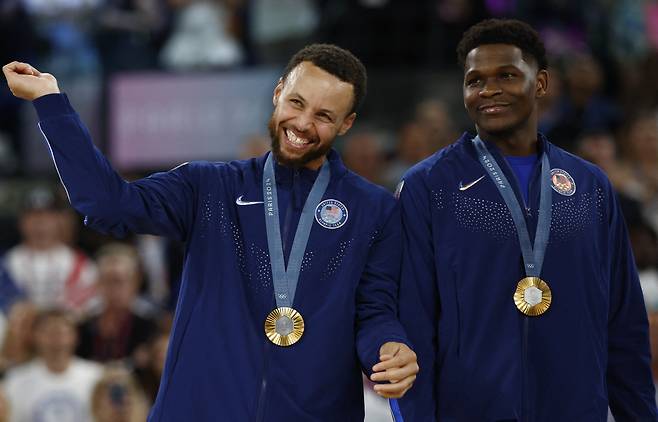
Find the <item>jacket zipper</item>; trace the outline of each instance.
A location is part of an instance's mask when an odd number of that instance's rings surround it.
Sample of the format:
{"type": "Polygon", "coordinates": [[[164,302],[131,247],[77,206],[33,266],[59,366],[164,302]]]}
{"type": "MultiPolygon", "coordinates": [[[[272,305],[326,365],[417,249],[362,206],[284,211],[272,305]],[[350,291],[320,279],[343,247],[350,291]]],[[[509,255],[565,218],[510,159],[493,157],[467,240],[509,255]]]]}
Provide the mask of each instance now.
{"type": "MultiPolygon", "coordinates": [[[[269,343],[265,342],[264,355],[263,376],[261,382],[259,397],[257,404],[256,417],[256,422],[262,422],[265,416],[264,411],[265,411],[267,388],[268,383],[269,355],[269,343]]],[[[298,182],[299,175],[299,171],[295,169],[293,172],[293,179],[290,194],[289,202],[284,219],[284,223],[282,233],[282,245],[285,258],[288,247],[288,234],[294,209],[294,194],[295,183],[298,182]]]]}
{"type": "MultiPolygon", "coordinates": [[[[523,343],[522,348],[523,352],[522,360],[523,382],[522,386],[523,390],[523,402],[522,419],[527,422],[532,422],[534,419],[531,411],[532,407],[531,404],[530,387],[528,363],[529,333],[530,317],[524,315],[523,328],[523,343]]],[[[541,185],[541,160],[538,160],[533,170],[528,188],[528,203],[532,197],[532,192],[533,180],[538,177],[536,174],[539,168],[539,180],[541,185]]],[[[523,204],[526,211],[526,225],[530,231],[532,226],[529,220],[532,219],[532,213],[531,208],[522,194],[523,204]]],[[[517,185],[520,185],[517,178],[517,185]]],[[[534,245],[534,236],[532,239],[534,245]]]]}
{"type": "MultiPolygon", "coordinates": [[[[532,417],[530,411],[529,377],[528,364],[528,341],[530,317],[524,316],[523,324],[522,343],[522,382],[521,389],[522,407],[521,420],[525,422],[532,422],[532,417]]],[[[525,198],[521,190],[521,186],[518,178],[506,159],[503,159],[510,174],[513,178],[516,184],[517,190],[520,194],[523,207],[525,211],[526,225],[530,231],[530,221],[528,220],[532,218],[532,211],[525,198]]],[[[541,163],[537,162],[533,170],[528,188],[528,203],[532,195],[532,183],[536,176],[537,168],[540,168],[541,163]]]]}

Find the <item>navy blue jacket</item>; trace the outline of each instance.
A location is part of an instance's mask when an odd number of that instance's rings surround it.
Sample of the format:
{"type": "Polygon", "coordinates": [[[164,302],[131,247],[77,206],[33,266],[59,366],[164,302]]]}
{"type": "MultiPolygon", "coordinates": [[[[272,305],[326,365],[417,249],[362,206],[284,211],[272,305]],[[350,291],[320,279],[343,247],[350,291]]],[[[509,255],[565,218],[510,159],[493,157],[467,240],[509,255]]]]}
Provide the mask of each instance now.
{"type": "MultiPolygon", "coordinates": [[[[379,347],[386,341],[406,342],[404,331],[396,318],[401,234],[398,209],[393,196],[346,169],[335,152],[330,152],[331,180],[323,198],[339,200],[347,209],[347,221],[339,228],[325,228],[314,220],[293,305],[305,318],[305,334],[297,344],[286,348],[273,345],[264,337],[264,319],[275,306],[262,204],[238,205],[263,200],[262,176],[265,157],[226,163],[195,162],[131,183],[123,181],[93,144],[84,126],[64,95],[47,95],[34,101],[42,130],[72,205],[86,217],[86,224],[98,230],[120,236],[129,231],[167,236],[187,243],[181,288],[166,363],[157,399],[148,420],[153,421],[358,421],[364,420],[361,369],[368,371],[378,360],[379,347]]],[[[298,172],[277,166],[276,173],[281,205],[282,232],[287,257],[300,212],[316,173],[308,171],[298,172]]]]}
{"type": "MultiPolygon", "coordinates": [[[[650,365],[647,316],[624,221],[609,181],[599,168],[550,144],[540,135],[540,149],[547,151],[552,169],[562,169],[574,179],[575,192],[552,190],[552,224],[541,277],[552,288],[552,305],[544,315],[528,318],[518,311],[512,298],[518,281],[525,276],[516,227],[501,195],[481,165],[468,133],[459,140],[413,167],[406,173],[400,199],[402,209],[404,246],[400,295],[400,317],[415,348],[421,370],[414,386],[400,402],[406,421],[421,422],[489,421],[568,422],[606,421],[608,404],[618,421],[658,421],[650,365]]],[[[524,204],[514,173],[494,145],[488,145],[512,185],[519,203],[526,206],[525,218],[533,240],[536,228],[540,178],[539,164],[531,175],[528,205],[524,204]]]]}

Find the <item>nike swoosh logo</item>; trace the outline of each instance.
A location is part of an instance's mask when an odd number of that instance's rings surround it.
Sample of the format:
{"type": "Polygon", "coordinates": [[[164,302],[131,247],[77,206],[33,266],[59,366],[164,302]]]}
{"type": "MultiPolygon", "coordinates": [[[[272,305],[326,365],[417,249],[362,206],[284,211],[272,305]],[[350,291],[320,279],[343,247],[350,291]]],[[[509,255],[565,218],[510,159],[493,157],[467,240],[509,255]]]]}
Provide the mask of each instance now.
{"type": "Polygon", "coordinates": [[[236,199],[236,204],[240,206],[245,206],[258,204],[262,204],[265,202],[261,201],[242,201],[243,195],[242,195],[236,199]]]}
{"type": "Polygon", "coordinates": [[[464,191],[470,188],[476,184],[480,181],[486,176],[484,175],[479,178],[465,185],[463,185],[463,182],[460,182],[459,186],[459,190],[462,191],[464,191]]]}

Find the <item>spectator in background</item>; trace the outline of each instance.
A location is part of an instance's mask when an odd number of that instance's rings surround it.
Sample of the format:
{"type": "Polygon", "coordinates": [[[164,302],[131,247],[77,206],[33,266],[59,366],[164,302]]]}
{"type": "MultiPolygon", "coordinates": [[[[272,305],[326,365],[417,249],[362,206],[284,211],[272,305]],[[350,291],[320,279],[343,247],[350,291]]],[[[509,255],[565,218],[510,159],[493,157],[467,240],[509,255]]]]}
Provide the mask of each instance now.
{"type": "MultiPolygon", "coordinates": [[[[4,62],[17,57],[28,59],[34,58],[36,45],[33,27],[25,10],[22,0],[2,0],[0,4],[0,39],[4,41],[0,43],[0,59],[4,62]]],[[[4,84],[0,88],[0,175],[10,175],[19,173],[23,170],[19,160],[22,156],[22,144],[19,139],[21,134],[20,123],[19,119],[21,108],[4,84]]]]}
{"type": "Polygon", "coordinates": [[[627,165],[633,170],[636,181],[641,187],[641,200],[645,217],[655,230],[658,230],[658,115],[654,112],[645,111],[632,118],[623,134],[621,141],[627,165]]]}
{"type": "Polygon", "coordinates": [[[440,59],[440,63],[445,64],[452,64],[454,61],[454,47],[458,42],[465,30],[475,23],[489,16],[488,12],[496,11],[496,7],[489,1],[483,0],[429,0],[431,15],[434,21],[430,33],[434,42],[430,54],[435,57],[440,59]]]}
{"type": "Polygon", "coordinates": [[[602,67],[592,55],[584,53],[579,53],[564,58],[564,89],[561,97],[556,101],[552,110],[543,110],[545,115],[551,115],[552,119],[545,119],[541,122],[540,129],[553,143],[571,152],[576,149],[575,140],[585,132],[595,130],[603,130],[614,131],[620,123],[619,111],[614,103],[603,95],[604,82],[602,67]]]}
{"type": "Polygon", "coordinates": [[[157,67],[157,53],[160,47],[166,22],[166,15],[162,4],[157,0],[105,0],[96,13],[97,23],[94,36],[100,54],[103,71],[109,74],[119,71],[148,69],[157,67]]]}
{"type": "Polygon", "coordinates": [[[78,355],[84,358],[102,362],[123,359],[129,359],[139,367],[145,366],[147,362],[146,342],[155,330],[156,324],[138,300],[138,293],[142,278],[139,258],[135,249],[127,244],[114,243],[105,246],[98,253],[97,260],[99,276],[98,285],[101,304],[101,311],[81,324],[79,331],[80,337],[78,355]]]}
{"type": "MultiPolygon", "coordinates": [[[[541,2],[522,0],[516,0],[518,16],[522,16],[533,24],[541,35],[547,50],[552,55],[563,55],[575,51],[581,51],[587,47],[588,33],[588,23],[587,18],[594,13],[585,13],[589,5],[593,3],[593,0],[586,2],[576,2],[560,0],[545,0],[541,2]]],[[[487,0],[487,3],[493,3],[510,2],[510,0],[487,0]]]]}
{"type": "Polygon", "coordinates": [[[414,163],[419,161],[425,158],[435,151],[445,147],[452,143],[458,136],[453,119],[448,110],[448,106],[443,100],[437,99],[427,99],[420,102],[416,107],[414,117],[414,121],[420,128],[426,132],[427,141],[432,149],[428,155],[426,150],[422,147],[422,156],[419,152],[419,160],[414,161],[414,163]]]}
{"type": "Polygon", "coordinates": [[[404,125],[398,134],[395,155],[387,170],[386,180],[387,186],[396,186],[405,171],[418,162],[428,157],[435,151],[442,149],[454,141],[458,136],[453,119],[449,112],[446,104],[443,100],[430,98],[419,102],[415,108],[413,119],[404,125]]]}
{"type": "Polygon", "coordinates": [[[641,220],[629,225],[629,236],[632,244],[639,277],[649,318],[650,330],[650,336],[652,355],[652,370],[654,380],[658,380],[658,236],[653,228],[647,223],[641,220]]]}
{"type": "Polygon", "coordinates": [[[642,196],[644,191],[642,184],[635,178],[632,168],[626,163],[622,162],[617,152],[617,148],[614,136],[612,133],[605,131],[593,131],[583,135],[577,142],[577,147],[576,152],[583,158],[595,164],[605,171],[613,186],[617,192],[631,199],[638,201],[642,200],[642,196]]]}
{"type": "Polygon", "coordinates": [[[56,72],[64,78],[78,78],[82,76],[99,74],[100,64],[98,53],[93,41],[92,32],[93,17],[97,8],[101,5],[104,0],[21,0],[35,29],[35,33],[40,43],[46,45],[47,49],[41,53],[40,63],[56,72]]]}
{"type": "Polygon", "coordinates": [[[82,313],[91,304],[95,295],[96,268],[93,262],[81,251],[76,250],[65,244],[62,239],[61,213],[62,208],[51,190],[44,188],[38,188],[28,192],[19,220],[19,226],[22,238],[21,243],[8,251],[5,257],[6,268],[18,287],[24,292],[27,298],[40,308],[59,306],[82,313]]]}
{"type": "Polygon", "coordinates": [[[25,301],[20,301],[13,304],[7,314],[7,325],[2,343],[2,347],[0,350],[0,373],[4,373],[9,368],[26,363],[33,358],[32,332],[34,323],[37,313],[36,307],[29,302],[25,301]]]}
{"type": "Polygon", "coordinates": [[[175,70],[202,70],[231,67],[239,65],[243,62],[245,54],[241,43],[231,31],[232,8],[227,0],[167,0],[170,7],[174,10],[175,18],[173,29],[160,54],[160,61],[165,68],[175,70]]]}
{"type": "Polygon", "coordinates": [[[134,377],[126,369],[119,366],[111,366],[106,369],[102,377],[96,385],[92,393],[91,403],[93,419],[94,422],[144,422],[148,414],[148,404],[134,377]]]}
{"type": "Polygon", "coordinates": [[[143,389],[149,401],[154,404],[157,395],[161,377],[163,373],[169,341],[169,330],[163,327],[156,335],[152,337],[148,344],[148,363],[146,367],[142,368],[137,368],[136,372],[139,382],[143,389]]]}
{"type": "Polygon", "coordinates": [[[60,237],[62,242],[68,246],[75,249],[79,241],[78,236],[79,236],[81,219],[79,215],[76,211],[69,207],[64,207],[59,214],[60,218],[60,237]]]}
{"type": "Polygon", "coordinates": [[[645,112],[634,116],[630,121],[621,143],[623,145],[627,161],[633,168],[636,172],[638,179],[644,183],[645,188],[644,199],[648,200],[658,194],[658,118],[656,112],[645,112]]]}
{"type": "Polygon", "coordinates": [[[403,174],[412,166],[416,163],[430,156],[434,151],[428,131],[422,126],[414,122],[408,122],[399,132],[397,141],[395,158],[392,163],[388,166],[386,179],[388,186],[394,186],[400,181],[403,174]]]}
{"type": "MultiPolygon", "coordinates": [[[[658,322],[658,236],[655,230],[645,221],[640,220],[629,224],[629,236],[633,249],[639,277],[643,292],[648,313],[657,315],[658,322]]],[[[658,354],[653,354],[654,359],[658,359],[658,354]]],[[[655,375],[654,378],[658,379],[655,375]]]]}
{"type": "Polygon", "coordinates": [[[656,105],[656,94],[658,94],[658,84],[655,80],[656,70],[656,56],[652,49],[648,35],[648,29],[655,23],[651,21],[650,5],[656,2],[652,0],[618,0],[609,2],[608,10],[609,14],[608,25],[606,29],[607,38],[605,47],[613,62],[619,75],[621,103],[625,111],[635,112],[644,107],[656,105]]]}
{"type": "Polygon", "coordinates": [[[249,32],[249,38],[253,46],[255,58],[258,63],[271,64],[284,64],[290,56],[305,45],[311,42],[319,24],[319,13],[316,0],[252,0],[247,2],[249,6],[249,20],[248,24],[249,32]]]}
{"type": "Polygon", "coordinates": [[[6,377],[5,386],[11,410],[11,421],[16,422],[50,421],[65,422],[74,422],[90,420],[90,402],[92,390],[102,373],[102,367],[95,363],[76,358],[73,353],[75,349],[76,337],[75,324],[70,314],[61,310],[43,311],[37,318],[34,325],[34,340],[37,356],[35,360],[10,370],[6,377]]]}
{"type": "MultiPolygon", "coordinates": [[[[165,238],[158,236],[144,234],[135,236],[134,244],[140,261],[146,287],[139,290],[144,292],[145,300],[139,301],[150,308],[157,307],[166,307],[171,294],[171,280],[170,267],[171,263],[167,253],[169,241],[165,238]]],[[[172,274],[175,277],[179,274],[172,274]]]]}
{"type": "Polygon", "coordinates": [[[384,185],[385,156],[382,143],[377,132],[363,130],[348,136],[344,142],[342,150],[342,156],[346,167],[373,183],[384,185]]]}

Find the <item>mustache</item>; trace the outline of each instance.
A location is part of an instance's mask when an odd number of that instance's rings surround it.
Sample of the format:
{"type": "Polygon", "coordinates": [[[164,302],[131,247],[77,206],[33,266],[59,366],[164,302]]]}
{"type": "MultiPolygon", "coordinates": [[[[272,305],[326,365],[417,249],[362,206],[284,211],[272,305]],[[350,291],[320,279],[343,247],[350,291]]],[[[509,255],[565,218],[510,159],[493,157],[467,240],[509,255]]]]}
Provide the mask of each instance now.
{"type": "Polygon", "coordinates": [[[318,139],[315,137],[306,138],[310,140],[314,147],[300,157],[294,158],[284,155],[284,154],[281,148],[281,142],[276,121],[273,113],[268,122],[268,130],[271,140],[271,150],[277,162],[281,164],[293,167],[302,167],[308,163],[328,153],[333,143],[329,142],[325,147],[321,146],[318,139]]]}

